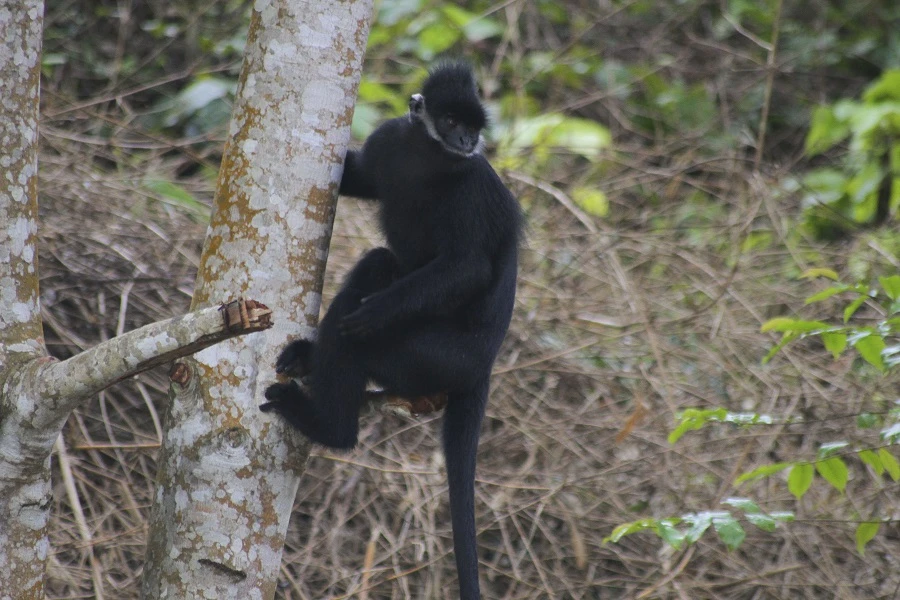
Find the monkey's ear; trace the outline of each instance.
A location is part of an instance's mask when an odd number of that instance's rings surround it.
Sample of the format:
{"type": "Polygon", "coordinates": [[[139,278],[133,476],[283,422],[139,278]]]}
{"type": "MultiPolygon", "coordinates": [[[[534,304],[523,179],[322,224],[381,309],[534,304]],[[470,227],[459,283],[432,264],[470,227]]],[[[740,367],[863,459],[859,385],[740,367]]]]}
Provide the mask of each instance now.
{"type": "Polygon", "coordinates": [[[421,94],[414,94],[410,96],[409,104],[410,118],[416,117],[417,118],[423,116],[425,109],[425,97],[421,94]]]}

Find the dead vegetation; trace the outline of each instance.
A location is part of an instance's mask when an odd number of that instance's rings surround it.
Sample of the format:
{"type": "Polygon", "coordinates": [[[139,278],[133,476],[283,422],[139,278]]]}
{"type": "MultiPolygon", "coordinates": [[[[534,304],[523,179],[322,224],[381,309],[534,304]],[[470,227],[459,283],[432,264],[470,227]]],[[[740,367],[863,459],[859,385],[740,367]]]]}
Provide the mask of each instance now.
{"type": "MultiPolygon", "coordinates": [[[[847,357],[836,362],[815,342],[795,344],[766,366],[760,363],[776,338],[758,331],[763,321],[782,314],[834,315],[834,306],[801,308],[811,284],[795,280],[804,269],[824,264],[841,269],[848,257],[897,268],[896,259],[865,235],[827,247],[792,235],[798,216],[798,197],[778,190],[790,167],[764,162],[757,170],[741,149],[725,148],[716,156],[697,157],[692,140],[649,139],[630,133],[622,102],[585,91],[582,107],[611,125],[617,145],[603,184],[612,204],[608,219],[585,218],[566,207],[565,181],[580,175],[577,160],[562,161],[536,185],[527,177],[506,177],[526,208],[528,227],[514,322],[498,364],[481,445],[476,502],[486,598],[854,599],[900,597],[900,536],[895,525],[884,526],[860,557],[853,538],[855,523],[873,516],[900,518],[896,482],[877,480],[850,457],[851,477],[845,496],[818,482],[798,504],[780,476],[735,488],[735,476],[765,463],[814,457],[819,444],[865,434],[854,423],[860,412],[882,413],[897,398],[898,374],[880,378],[847,357]],[[767,511],[794,510],[798,520],[768,534],[743,521],[748,539],[730,552],[710,530],[696,545],[675,551],[647,532],[605,546],[602,541],[618,523],[720,508],[723,498],[748,495],[767,511]],[[717,406],[795,418],[798,422],[748,429],[713,424],[671,445],[665,440],[680,408],[717,406]],[[771,244],[747,250],[750,235],[766,235],[771,244]],[[705,206],[683,201],[698,189],[710,199],[705,206]]],[[[123,105],[109,101],[45,121],[41,162],[41,280],[46,339],[52,354],[61,357],[138,326],[183,312],[188,305],[206,224],[196,209],[168,200],[147,182],[173,179],[208,206],[213,191],[208,177],[183,173],[185,162],[209,163],[208,148],[191,139],[188,160],[175,140],[128,144],[142,136],[123,105]],[[121,126],[122,136],[92,137],[103,122],[121,126]]],[[[411,422],[373,414],[363,422],[360,449],[347,455],[316,451],[300,489],[285,550],[280,598],[449,598],[455,581],[437,418],[411,422]]],[[[107,598],[136,598],[167,390],[166,371],[160,369],[102,393],[72,416],[54,459],[55,497],[49,591],[51,598],[85,598],[101,585],[107,598]]],[[[329,291],[362,251],[380,242],[367,207],[342,199],[329,262],[329,291]]],[[[719,75],[736,59],[726,51],[694,48],[688,66],[719,75]]],[[[76,102],[49,85],[45,115],[76,102]]],[[[776,97],[789,98],[797,84],[776,79],[776,97]]],[[[659,46],[676,26],[654,32],[659,46]]],[[[777,139],[771,146],[784,157],[788,145],[777,139]]]]}

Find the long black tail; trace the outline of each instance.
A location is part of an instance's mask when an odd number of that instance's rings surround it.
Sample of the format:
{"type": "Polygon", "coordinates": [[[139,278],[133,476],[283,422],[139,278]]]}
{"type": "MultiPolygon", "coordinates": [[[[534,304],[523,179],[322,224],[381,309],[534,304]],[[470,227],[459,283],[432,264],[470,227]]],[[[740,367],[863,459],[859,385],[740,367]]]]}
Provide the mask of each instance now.
{"type": "Polygon", "coordinates": [[[461,600],[480,600],[480,593],[478,573],[478,560],[474,511],[474,484],[478,441],[488,395],[488,382],[484,382],[468,394],[450,394],[444,418],[444,446],[448,479],[455,556],[459,581],[461,600]]]}

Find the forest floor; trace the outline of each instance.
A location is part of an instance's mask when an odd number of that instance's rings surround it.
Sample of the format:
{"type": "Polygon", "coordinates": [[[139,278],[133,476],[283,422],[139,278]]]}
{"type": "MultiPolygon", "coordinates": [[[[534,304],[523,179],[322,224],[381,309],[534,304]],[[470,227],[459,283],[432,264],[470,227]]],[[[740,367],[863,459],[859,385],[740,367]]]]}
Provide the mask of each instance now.
{"type": "MultiPolygon", "coordinates": [[[[579,179],[587,167],[576,161],[561,161],[539,177],[500,169],[526,210],[527,226],[514,320],[497,364],[480,448],[476,504],[485,598],[847,599],[900,597],[900,533],[895,524],[883,526],[861,555],[854,535],[858,522],[900,516],[897,483],[874,474],[851,453],[843,454],[851,473],[843,494],[818,477],[799,502],[789,491],[784,473],[737,485],[737,476],[765,464],[815,459],[822,443],[846,441],[857,447],[878,447],[877,431],[857,426],[859,414],[884,415],[899,398],[900,372],[882,375],[849,352],[835,361],[817,339],[799,340],[763,364],[778,335],[759,330],[773,316],[834,319],[838,303],[803,304],[822,285],[798,276],[811,267],[828,267],[848,276],[898,268],[898,257],[883,245],[885,231],[864,231],[838,242],[824,243],[796,234],[801,198],[782,185],[797,163],[782,151],[778,160],[754,161],[747,148],[724,147],[716,154],[695,154],[704,132],[689,140],[634,136],[611,97],[602,98],[593,116],[609,124],[615,143],[601,184],[610,204],[603,219],[574,209],[563,182],[579,179]],[[650,531],[603,543],[617,525],[643,518],[679,517],[729,510],[747,533],[741,545],[730,550],[712,527],[694,543],[672,548],[650,531]],[[667,439],[684,408],[718,408],[773,417],[770,426],[711,423],[671,444],[667,439]],[[756,527],[727,499],[750,498],[766,513],[793,512],[794,520],[768,532],[756,527]]],[[[144,142],[142,160],[128,160],[116,144],[95,143],[115,102],[64,113],[72,99],[63,81],[47,81],[41,169],[40,266],[46,337],[51,353],[62,358],[132,328],[181,313],[188,308],[215,183],[204,171],[181,172],[186,159],[174,142],[144,142]],[[172,178],[200,204],[178,203],[160,189],[172,178]]],[[[408,422],[374,413],[363,417],[360,448],[346,455],[316,449],[300,487],[284,557],[281,598],[447,598],[455,577],[437,417],[408,422]]],[[[136,598],[167,396],[167,372],[162,368],[109,389],[79,409],[66,425],[62,455],[54,455],[55,495],[49,592],[52,598],[91,597],[93,560],[99,567],[109,598],[136,598]],[[62,470],[74,476],[75,488],[65,489],[62,470]],[[91,539],[78,522],[82,512],[91,539]]],[[[355,259],[381,241],[370,206],[342,198],[332,239],[324,306],[355,259]]],[[[189,158],[202,167],[215,166],[215,149],[189,158]]],[[[726,70],[724,56],[705,65],[710,73],[726,70]]]]}

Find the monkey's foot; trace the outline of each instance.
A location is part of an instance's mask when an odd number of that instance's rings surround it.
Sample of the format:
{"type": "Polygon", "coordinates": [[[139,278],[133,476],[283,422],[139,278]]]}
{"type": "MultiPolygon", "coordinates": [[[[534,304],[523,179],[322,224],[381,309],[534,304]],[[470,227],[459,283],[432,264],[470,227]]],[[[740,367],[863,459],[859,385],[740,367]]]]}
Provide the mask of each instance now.
{"type": "Polygon", "coordinates": [[[290,413],[294,412],[293,407],[298,401],[302,401],[304,394],[293,380],[286,383],[276,383],[268,387],[265,392],[265,398],[269,401],[260,405],[259,408],[262,412],[276,412],[286,416],[290,413]]]}
{"type": "Polygon", "coordinates": [[[309,340],[295,340],[287,345],[281,352],[278,357],[276,362],[275,369],[279,381],[286,383],[289,379],[300,378],[304,376],[310,371],[312,354],[314,346],[313,342],[309,340]]]}

